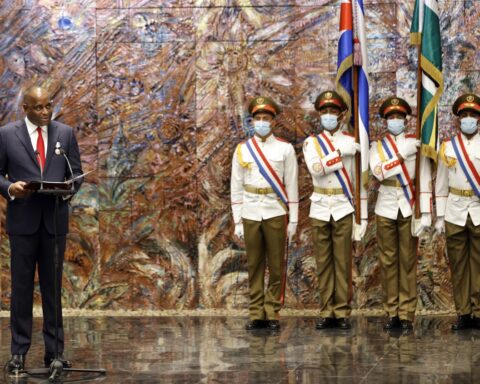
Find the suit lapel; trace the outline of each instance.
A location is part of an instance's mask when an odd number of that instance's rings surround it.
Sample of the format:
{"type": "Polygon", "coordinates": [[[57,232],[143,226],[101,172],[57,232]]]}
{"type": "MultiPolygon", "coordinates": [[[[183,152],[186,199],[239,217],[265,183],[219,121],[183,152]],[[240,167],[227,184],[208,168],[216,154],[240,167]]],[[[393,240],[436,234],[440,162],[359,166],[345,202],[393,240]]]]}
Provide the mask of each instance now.
{"type": "Polygon", "coordinates": [[[39,167],[39,163],[37,158],[35,154],[35,149],[33,148],[29,133],[28,134],[28,129],[24,121],[22,121],[22,123],[16,128],[15,132],[20,141],[24,146],[27,152],[30,156],[36,165],[38,167],[39,167]]]}
{"type": "Polygon", "coordinates": [[[55,145],[58,140],[58,131],[56,125],[51,122],[48,126],[48,142],[47,147],[46,162],[45,166],[44,173],[47,171],[48,167],[51,162],[51,159],[54,153],[55,145]]]}

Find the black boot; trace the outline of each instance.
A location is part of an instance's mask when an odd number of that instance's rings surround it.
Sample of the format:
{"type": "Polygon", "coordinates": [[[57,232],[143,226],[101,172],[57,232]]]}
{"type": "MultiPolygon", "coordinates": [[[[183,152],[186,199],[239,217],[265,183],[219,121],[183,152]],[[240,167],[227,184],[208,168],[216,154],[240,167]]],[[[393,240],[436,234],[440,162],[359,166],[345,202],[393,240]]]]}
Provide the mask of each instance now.
{"type": "Polygon", "coordinates": [[[413,330],[413,325],[412,321],[403,319],[405,320],[401,320],[401,326],[403,330],[413,330]]]}
{"type": "Polygon", "coordinates": [[[278,320],[271,320],[269,321],[268,322],[268,326],[269,330],[274,331],[280,331],[281,328],[280,323],[278,320]]]}
{"type": "Polygon", "coordinates": [[[336,324],[336,319],[332,317],[320,317],[316,324],[316,329],[321,329],[332,328],[336,327],[337,323],[336,324]]]}
{"type": "Polygon", "coordinates": [[[251,320],[245,327],[246,330],[249,331],[263,329],[265,329],[268,325],[267,321],[263,320],[251,320]]]}
{"type": "Polygon", "coordinates": [[[390,317],[387,322],[383,325],[383,329],[388,330],[399,328],[401,327],[401,323],[399,317],[397,316],[393,316],[395,317],[390,317]]]}
{"type": "Polygon", "coordinates": [[[472,327],[472,323],[471,314],[466,314],[468,315],[464,315],[458,316],[456,323],[454,323],[451,327],[453,331],[457,331],[462,330],[469,329],[472,327]]]}
{"type": "Polygon", "coordinates": [[[341,329],[342,329],[346,330],[351,328],[351,324],[350,323],[349,318],[341,318],[337,319],[337,326],[341,329]]]}
{"type": "Polygon", "coordinates": [[[480,317],[473,316],[472,321],[472,328],[479,329],[480,329],[480,317]]]}

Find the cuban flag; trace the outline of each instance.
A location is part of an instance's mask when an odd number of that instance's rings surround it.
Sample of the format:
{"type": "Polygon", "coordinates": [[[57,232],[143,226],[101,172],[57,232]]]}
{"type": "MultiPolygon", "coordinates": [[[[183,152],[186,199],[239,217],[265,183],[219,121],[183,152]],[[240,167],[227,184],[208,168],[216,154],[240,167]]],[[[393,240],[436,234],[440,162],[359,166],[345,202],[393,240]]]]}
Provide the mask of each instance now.
{"type": "Polygon", "coordinates": [[[354,65],[358,67],[358,115],[354,117],[359,123],[359,141],[361,148],[361,163],[362,181],[361,185],[365,187],[368,183],[369,155],[370,142],[369,141],[369,86],[368,63],[365,24],[365,16],[363,0],[355,0],[355,12],[354,12],[356,23],[355,23],[354,46],[354,65]]]}
{"type": "MultiPolygon", "coordinates": [[[[359,143],[361,148],[360,161],[361,176],[360,191],[360,199],[366,201],[367,197],[367,190],[369,166],[369,150],[370,146],[369,133],[369,86],[368,63],[365,23],[365,17],[364,4],[363,0],[342,0],[340,12],[340,36],[338,46],[338,54],[336,84],[336,90],[344,99],[349,108],[352,124],[358,121],[358,131],[359,143]],[[358,95],[358,105],[354,106],[354,89],[358,95]],[[357,71],[357,75],[355,79],[353,72],[355,67],[357,71]]],[[[367,215],[364,211],[362,216],[367,215]]]]}
{"type": "Polygon", "coordinates": [[[342,97],[346,103],[351,114],[352,109],[353,91],[353,19],[352,0],[341,0],[340,19],[340,36],[338,46],[337,71],[336,82],[336,90],[342,97]]]}

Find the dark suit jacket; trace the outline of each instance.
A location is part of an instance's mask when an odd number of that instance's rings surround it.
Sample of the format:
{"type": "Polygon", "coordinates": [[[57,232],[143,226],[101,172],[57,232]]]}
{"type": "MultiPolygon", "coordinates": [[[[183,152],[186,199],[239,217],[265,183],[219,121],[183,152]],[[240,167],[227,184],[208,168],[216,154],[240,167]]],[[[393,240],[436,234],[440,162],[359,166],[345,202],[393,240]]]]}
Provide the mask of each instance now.
{"type": "MultiPolygon", "coordinates": [[[[35,233],[38,229],[42,219],[48,232],[54,234],[54,217],[55,197],[43,195],[35,193],[27,198],[16,198],[12,201],[8,194],[8,188],[13,182],[38,180],[42,177],[38,161],[24,119],[6,125],[0,128],[0,192],[8,201],[7,209],[6,230],[9,235],[26,235],[35,233]]],[[[48,143],[45,167],[43,173],[43,180],[50,181],[62,181],[71,178],[70,171],[64,157],[54,153],[56,143],[59,142],[66,154],[71,164],[74,176],[82,174],[81,163],[78,145],[72,128],[64,124],[53,121],[48,126],[48,143]]],[[[61,199],[59,206],[57,220],[57,234],[62,235],[68,233],[68,202],[61,199]]],[[[81,180],[74,185],[77,191],[81,184],[81,180]]]]}

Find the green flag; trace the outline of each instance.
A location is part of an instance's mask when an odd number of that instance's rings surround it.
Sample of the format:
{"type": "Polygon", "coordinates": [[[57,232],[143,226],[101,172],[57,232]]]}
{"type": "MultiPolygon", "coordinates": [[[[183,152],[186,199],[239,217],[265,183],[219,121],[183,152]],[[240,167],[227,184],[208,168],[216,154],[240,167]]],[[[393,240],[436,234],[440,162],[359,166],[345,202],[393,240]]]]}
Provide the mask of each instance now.
{"type": "Polygon", "coordinates": [[[417,45],[421,45],[421,52],[420,63],[422,71],[421,112],[421,128],[422,154],[435,160],[438,148],[438,103],[444,87],[442,69],[442,55],[439,16],[438,0],[416,0],[411,29],[411,43],[417,45]]]}

